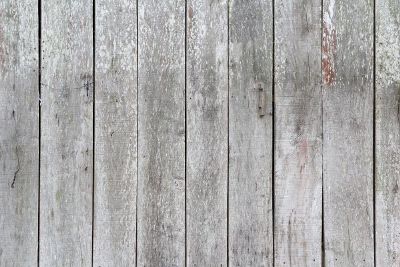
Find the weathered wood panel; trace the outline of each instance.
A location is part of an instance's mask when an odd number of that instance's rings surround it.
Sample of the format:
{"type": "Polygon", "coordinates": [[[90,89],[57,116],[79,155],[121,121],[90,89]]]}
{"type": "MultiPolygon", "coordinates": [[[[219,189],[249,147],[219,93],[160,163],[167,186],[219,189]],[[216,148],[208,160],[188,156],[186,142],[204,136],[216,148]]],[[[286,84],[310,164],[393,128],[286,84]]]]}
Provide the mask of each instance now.
{"type": "Polygon", "coordinates": [[[229,211],[229,262],[231,266],[272,266],[273,256],[272,196],[272,76],[272,59],[273,41],[272,30],[273,22],[272,1],[253,0],[249,1],[235,0],[230,2],[229,23],[230,38],[229,49],[230,72],[229,87],[229,211]],[[260,95],[257,84],[262,81],[264,91],[266,115],[259,117],[258,106],[260,95]]]}
{"type": "Polygon", "coordinates": [[[396,0],[377,0],[376,3],[376,204],[376,260],[377,266],[400,266],[400,237],[399,233],[400,225],[400,197],[399,193],[400,175],[400,66],[400,2],[396,0]]]}
{"type": "Polygon", "coordinates": [[[41,117],[41,148],[40,209],[40,266],[90,266],[92,251],[92,228],[93,138],[93,46],[92,1],[84,1],[42,0],[42,37],[41,48],[42,52],[41,117]]]}
{"type": "Polygon", "coordinates": [[[227,266],[227,205],[228,139],[228,21],[227,17],[228,11],[227,1],[200,0],[196,1],[188,0],[187,6],[187,148],[187,266],[227,266]]]}
{"type": "Polygon", "coordinates": [[[39,132],[39,116],[38,61],[38,15],[37,0],[23,0],[19,1],[3,0],[0,5],[0,155],[0,266],[37,266],[38,212],[38,202],[39,132]]]}
{"type": "Polygon", "coordinates": [[[138,235],[138,266],[183,266],[185,261],[185,92],[185,0],[172,0],[162,1],[150,0],[148,1],[139,1],[139,30],[138,34],[139,46],[139,81],[138,88],[139,92],[138,105],[139,138],[138,145],[138,223],[137,227],[138,235]]]}
{"type": "Polygon", "coordinates": [[[373,216],[373,94],[373,15],[374,7],[373,0],[357,1],[335,0],[324,1],[323,28],[323,56],[322,61],[324,90],[323,103],[323,166],[324,217],[325,263],[329,266],[374,266],[373,216]]]}
{"type": "Polygon", "coordinates": [[[275,3],[275,133],[275,262],[275,266],[321,266],[322,208],[322,151],[321,64],[321,0],[310,0],[292,1],[280,0],[275,3]]]}
{"type": "Polygon", "coordinates": [[[96,84],[95,107],[96,120],[95,127],[95,150],[94,237],[94,262],[93,266],[134,266],[136,261],[135,253],[136,247],[136,206],[137,164],[137,60],[137,17],[136,2],[124,0],[116,1],[96,0],[96,32],[95,41],[96,53],[95,60],[96,64],[95,77],[96,84]]]}

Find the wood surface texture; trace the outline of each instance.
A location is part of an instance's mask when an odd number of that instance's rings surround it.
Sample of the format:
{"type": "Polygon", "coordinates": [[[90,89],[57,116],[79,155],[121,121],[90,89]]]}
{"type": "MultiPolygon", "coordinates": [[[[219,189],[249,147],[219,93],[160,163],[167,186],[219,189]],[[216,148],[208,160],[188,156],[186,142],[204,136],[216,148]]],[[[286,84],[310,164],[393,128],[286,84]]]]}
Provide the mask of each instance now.
{"type": "Polygon", "coordinates": [[[373,194],[374,187],[373,166],[374,156],[373,152],[374,90],[373,74],[374,64],[374,7],[373,0],[354,1],[338,0],[324,1],[323,12],[323,38],[322,51],[323,97],[323,193],[325,262],[326,266],[374,266],[374,221],[373,194]]]}
{"type": "Polygon", "coordinates": [[[400,3],[396,0],[128,0],[1,0],[0,5],[0,266],[91,266],[95,267],[128,266],[232,266],[303,267],[307,266],[368,267],[398,267],[400,263],[400,3]]]}
{"type": "Polygon", "coordinates": [[[128,0],[115,1],[97,0],[96,4],[95,59],[96,64],[95,75],[96,86],[95,103],[95,138],[94,223],[93,266],[134,266],[136,261],[136,207],[137,185],[137,16],[136,3],[128,0]]]}
{"type": "Polygon", "coordinates": [[[38,0],[23,0],[19,1],[5,0],[0,2],[0,241],[0,266],[37,266],[38,234],[38,192],[39,170],[39,89],[38,72],[39,68],[38,33],[38,0]]]}
{"type": "Polygon", "coordinates": [[[40,189],[40,245],[39,262],[40,266],[90,266],[92,251],[92,201],[93,179],[93,48],[92,1],[68,0],[41,0],[41,6],[41,120],[40,189]]]}
{"type": "Polygon", "coordinates": [[[138,57],[138,156],[138,189],[137,262],[138,266],[183,266],[185,262],[185,44],[185,0],[168,0],[164,1],[150,0],[148,1],[139,1],[138,12],[138,40],[139,44],[138,57]]]}
{"type": "Polygon", "coordinates": [[[227,0],[216,1],[210,0],[188,0],[187,5],[187,65],[186,69],[187,77],[186,106],[187,122],[187,163],[186,167],[187,183],[186,207],[187,225],[187,266],[226,266],[227,260],[227,207],[228,157],[228,25],[228,9],[227,0]]]}
{"type": "Polygon", "coordinates": [[[399,193],[400,177],[400,29],[400,2],[395,0],[376,0],[376,94],[375,92],[376,102],[375,110],[376,118],[376,167],[375,171],[376,175],[376,181],[375,185],[376,193],[376,199],[375,203],[376,213],[376,266],[400,266],[400,197],[399,193]]]}
{"type": "Polygon", "coordinates": [[[229,150],[229,260],[230,266],[272,266],[273,260],[272,189],[272,135],[272,87],[272,62],[273,48],[272,37],[273,31],[272,2],[256,0],[247,1],[235,0],[230,2],[229,11],[229,150]],[[263,87],[265,115],[261,117],[258,114],[258,102],[260,97],[258,89],[258,83],[262,83],[263,87]]]}
{"type": "Polygon", "coordinates": [[[275,2],[275,151],[275,266],[321,266],[322,262],[321,240],[322,234],[322,119],[321,74],[321,1],[312,0],[290,1],[281,0],[275,2]]]}

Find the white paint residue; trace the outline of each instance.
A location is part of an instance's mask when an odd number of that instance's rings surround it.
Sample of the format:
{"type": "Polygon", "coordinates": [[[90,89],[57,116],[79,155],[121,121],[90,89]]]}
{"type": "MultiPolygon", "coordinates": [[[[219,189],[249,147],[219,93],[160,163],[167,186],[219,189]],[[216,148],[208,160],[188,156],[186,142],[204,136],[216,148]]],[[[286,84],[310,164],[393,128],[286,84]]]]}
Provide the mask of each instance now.
{"type": "Polygon", "coordinates": [[[334,11],[335,7],[335,0],[331,0],[329,3],[328,12],[325,12],[324,15],[324,20],[327,28],[329,32],[332,32],[333,28],[334,11]]]}
{"type": "Polygon", "coordinates": [[[336,0],[331,0],[329,6],[329,16],[331,19],[332,21],[334,16],[335,1],[336,0]]]}

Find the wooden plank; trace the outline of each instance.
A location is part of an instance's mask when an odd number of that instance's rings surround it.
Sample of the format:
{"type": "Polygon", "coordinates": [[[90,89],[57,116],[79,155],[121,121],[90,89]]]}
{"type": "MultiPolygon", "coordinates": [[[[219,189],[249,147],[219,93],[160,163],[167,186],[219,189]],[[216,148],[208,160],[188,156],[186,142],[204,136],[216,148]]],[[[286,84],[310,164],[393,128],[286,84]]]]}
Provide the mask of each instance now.
{"type": "Polygon", "coordinates": [[[94,239],[94,266],[135,266],[136,258],[135,254],[136,246],[136,212],[137,158],[137,69],[137,17],[136,2],[124,0],[116,1],[96,0],[96,35],[95,39],[96,55],[96,69],[95,73],[96,87],[95,112],[96,116],[95,131],[95,160],[94,239]]]}
{"type": "Polygon", "coordinates": [[[42,0],[42,40],[41,45],[42,52],[41,119],[41,150],[40,209],[40,266],[90,266],[92,251],[92,226],[93,138],[93,80],[92,76],[93,68],[93,44],[92,1],[84,1],[42,0]]]}
{"type": "Polygon", "coordinates": [[[324,1],[323,28],[323,56],[322,60],[324,89],[323,104],[323,166],[324,218],[325,262],[327,266],[374,266],[373,209],[373,94],[373,29],[374,9],[373,0],[357,1],[335,0],[324,1]]]}
{"type": "Polygon", "coordinates": [[[227,192],[228,150],[228,13],[227,1],[199,0],[188,0],[187,6],[187,148],[187,266],[227,266],[227,192]]]}
{"type": "Polygon", "coordinates": [[[38,212],[39,124],[39,116],[38,59],[38,0],[23,0],[19,1],[3,0],[0,4],[0,123],[0,238],[0,266],[37,266],[38,212]]]}
{"type": "Polygon", "coordinates": [[[400,266],[400,238],[399,234],[400,224],[400,216],[399,212],[400,206],[399,186],[400,182],[400,104],[400,19],[399,15],[400,11],[400,2],[396,0],[377,0],[376,3],[376,204],[376,260],[377,266],[400,266]]]}
{"type": "Polygon", "coordinates": [[[321,53],[321,1],[317,0],[288,1],[280,0],[275,3],[275,133],[275,262],[275,266],[321,266],[322,208],[322,138],[321,53]]]}
{"type": "Polygon", "coordinates": [[[159,1],[153,0],[139,2],[139,30],[138,34],[139,42],[139,62],[138,131],[138,208],[137,212],[138,220],[137,230],[138,234],[138,266],[183,266],[185,262],[185,107],[185,0],[179,0],[159,1]]]}
{"type": "Polygon", "coordinates": [[[230,2],[229,23],[230,40],[229,47],[230,74],[229,85],[229,191],[229,263],[233,266],[272,266],[273,256],[272,197],[272,58],[273,41],[272,30],[273,22],[272,1],[253,0],[249,1],[234,0],[230,2]],[[264,91],[266,115],[259,117],[258,110],[259,93],[256,82],[262,82],[264,91]]]}

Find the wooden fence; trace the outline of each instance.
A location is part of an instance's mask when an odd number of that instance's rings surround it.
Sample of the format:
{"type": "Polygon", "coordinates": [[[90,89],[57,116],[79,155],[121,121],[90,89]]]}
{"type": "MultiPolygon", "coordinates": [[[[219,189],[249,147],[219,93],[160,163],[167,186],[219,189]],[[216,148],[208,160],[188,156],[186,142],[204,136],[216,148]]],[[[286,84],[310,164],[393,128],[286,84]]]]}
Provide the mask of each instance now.
{"type": "Polygon", "coordinates": [[[0,0],[0,266],[341,266],[400,266],[400,2],[395,0],[66,0],[0,0]]]}

